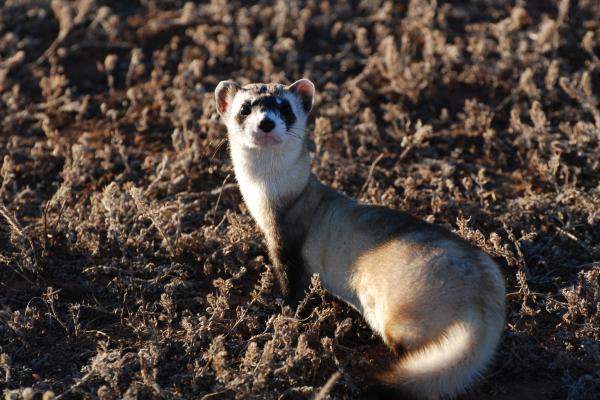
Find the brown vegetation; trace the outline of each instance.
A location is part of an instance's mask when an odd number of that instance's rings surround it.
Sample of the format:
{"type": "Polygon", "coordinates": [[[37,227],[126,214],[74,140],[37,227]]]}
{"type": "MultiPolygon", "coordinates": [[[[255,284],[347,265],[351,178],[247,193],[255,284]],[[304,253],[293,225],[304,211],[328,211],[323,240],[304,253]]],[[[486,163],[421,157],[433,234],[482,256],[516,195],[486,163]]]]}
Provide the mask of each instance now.
{"type": "Polygon", "coordinates": [[[201,4],[180,1],[42,0],[6,0],[0,7],[0,386],[6,398],[248,398],[359,398],[373,371],[381,368],[389,354],[356,313],[324,294],[317,283],[297,309],[281,302],[259,232],[242,203],[223,142],[225,133],[215,111],[212,91],[220,80],[289,82],[303,76],[313,79],[318,89],[311,129],[314,170],[324,182],[361,200],[405,210],[452,229],[489,252],[499,262],[508,284],[508,324],[495,364],[485,380],[467,398],[591,399],[600,392],[600,7],[596,0],[520,1],[452,1],[371,2],[279,1],[273,5],[219,0],[201,4]]]}

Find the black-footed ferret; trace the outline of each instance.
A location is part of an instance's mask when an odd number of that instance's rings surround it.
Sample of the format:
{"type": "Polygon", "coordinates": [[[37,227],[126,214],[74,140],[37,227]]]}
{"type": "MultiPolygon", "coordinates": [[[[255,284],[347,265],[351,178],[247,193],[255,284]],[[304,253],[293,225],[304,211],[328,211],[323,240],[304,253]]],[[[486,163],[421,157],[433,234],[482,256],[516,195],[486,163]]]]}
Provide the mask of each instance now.
{"type": "Polygon", "coordinates": [[[447,230],[398,211],[376,206],[361,204],[320,183],[311,171],[305,131],[306,119],[312,107],[315,88],[310,80],[302,79],[287,87],[279,84],[250,84],[243,87],[231,81],[220,82],[215,91],[217,109],[227,127],[234,170],[244,201],[266,238],[270,257],[278,273],[283,292],[294,298],[301,296],[313,273],[318,273],[324,288],[358,310],[389,347],[406,350],[388,371],[379,377],[383,384],[421,398],[435,399],[453,396],[463,391],[477,380],[491,361],[501,335],[505,319],[505,290],[503,278],[495,262],[486,254],[447,230]]]}

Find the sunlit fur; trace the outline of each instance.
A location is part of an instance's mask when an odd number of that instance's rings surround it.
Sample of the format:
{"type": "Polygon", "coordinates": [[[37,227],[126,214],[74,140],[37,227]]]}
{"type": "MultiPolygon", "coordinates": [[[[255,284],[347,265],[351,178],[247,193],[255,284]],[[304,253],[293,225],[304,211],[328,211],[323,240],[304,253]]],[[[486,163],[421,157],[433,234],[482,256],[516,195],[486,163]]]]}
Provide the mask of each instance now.
{"type": "Polygon", "coordinates": [[[308,154],[305,150],[305,130],[307,114],[303,110],[296,96],[287,91],[282,92],[290,103],[297,118],[295,124],[286,132],[284,122],[277,115],[270,115],[276,124],[275,132],[279,137],[281,144],[269,147],[260,147],[253,144],[252,137],[258,129],[258,125],[263,116],[261,112],[253,112],[247,118],[251,124],[243,131],[236,121],[235,117],[243,103],[256,95],[255,91],[238,90],[226,112],[222,115],[228,129],[231,155],[237,180],[246,205],[262,230],[267,231],[272,223],[268,210],[279,205],[279,200],[297,196],[306,184],[310,175],[310,160],[308,154]]]}
{"type": "Polygon", "coordinates": [[[255,147],[250,141],[255,129],[251,123],[243,131],[234,117],[247,97],[257,95],[254,90],[232,89],[221,83],[216,91],[217,99],[228,93],[232,96],[226,110],[220,110],[228,129],[234,169],[244,200],[266,237],[271,258],[278,269],[291,277],[288,282],[281,280],[293,293],[293,287],[305,285],[307,275],[318,273],[325,288],[361,312],[365,319],[390,348],[404,350],[389,371],[378,376],[382,383],[419,398],[435,399],[454,396],[464,391],[480,377],[492,359],[504,324],[504,283],[498,268],[492,259],[457,236],[438,226],[426,223],[407,214],[381,207],[363,205],[323,185],[311,174],[309,157],[305,145],[305,129],[306,117],[296,86],[269,85],[269,90],[280,93],[290,100],[298,119],[289,132],[278,131],[283,140],[279,146],[255,147]]]}

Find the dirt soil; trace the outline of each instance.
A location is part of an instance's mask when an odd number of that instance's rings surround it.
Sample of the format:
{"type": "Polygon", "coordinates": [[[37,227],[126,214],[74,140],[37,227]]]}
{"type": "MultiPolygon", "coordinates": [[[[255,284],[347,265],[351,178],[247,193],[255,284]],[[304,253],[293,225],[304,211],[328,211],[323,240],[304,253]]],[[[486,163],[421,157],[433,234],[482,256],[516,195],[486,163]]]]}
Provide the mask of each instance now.
{"type": "Polygon", "coordinates": [[[318,91],[310,124],[313,169],[322,181],[364,202],[401,209],[452,230],[484,249],[497,260],[507,281],[507,323],[500,349],[488,374],[463,399],[597,399],[600,389],[600,8],[599,0],[519,1],[279,1],[275,3],[219,0],[201,3],[155,0],[4,0],[0,5],[0,390],[7,399],[98,398],[294,399],[311,398],[359,399],[376,374],[393,358],[359,315],[321,290],[317,281],[298,308],[283,303],[260,234],[241,199],[229,160],[225,131],[215,110],[213,91],[219,80],[291,82],[303,76],[314,80],[318,91]]]}

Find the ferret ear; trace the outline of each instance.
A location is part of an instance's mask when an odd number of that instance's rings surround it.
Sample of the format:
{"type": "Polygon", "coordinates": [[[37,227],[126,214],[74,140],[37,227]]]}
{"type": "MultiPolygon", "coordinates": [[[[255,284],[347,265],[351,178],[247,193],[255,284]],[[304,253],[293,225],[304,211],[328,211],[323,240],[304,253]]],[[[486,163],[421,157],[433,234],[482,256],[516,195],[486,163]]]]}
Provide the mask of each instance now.
{"type": "Polygon", "coordinates": [[[315,86],[310,80],[306,79],[301,79],[286,88],[297,95],[298,95],[301,101],[303,107],[306,113],[310,112],[313,106],[315,90],[315,86]]]}
{"type": "Polygon", "coordinates": [[[217,110],[222,117],[227,111],[235,94],[241,87],[236,83],[232,81],[221,81],[217,86],[215,90],[215,97],[217,110]]]}

